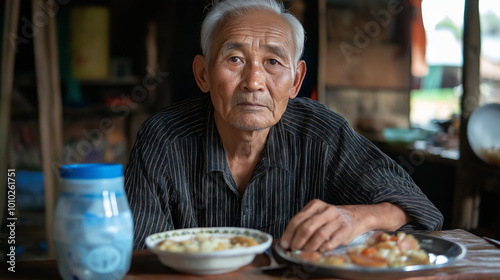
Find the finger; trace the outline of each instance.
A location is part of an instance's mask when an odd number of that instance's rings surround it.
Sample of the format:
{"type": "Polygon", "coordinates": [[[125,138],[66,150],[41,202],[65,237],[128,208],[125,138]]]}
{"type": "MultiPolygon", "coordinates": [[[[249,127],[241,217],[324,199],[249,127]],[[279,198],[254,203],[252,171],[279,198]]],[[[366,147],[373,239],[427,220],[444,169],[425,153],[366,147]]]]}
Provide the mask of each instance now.
{"type": "Polygon", "coordinates": [[[307,215],[302,215],[300,212],[292,218],[289,222],[284,232],[281,237],[280,244],[281,247],[286,250],[290,249],[290,244],[297,228],[300,224],[301,224],[307,219],[307,215]]]}
{"type": "Polygon", "coordinates": [[[321,207],[317,209],[315,213],[297,227],[289,247],[295,250],[303,250],[312,251],[317,250],[320,245],[331,236],[331,233],[336,230],[338,224],[342,224],[343,220],[339,218],[339,213],[336,208],[328,204],[322,202],[321,207]]]}
{"type": "Polygon", "coordinates": [[[302,249],[302,250],[307,251],[315,251],[319,249],[322,245],[331,240],[331,239],[334,234],[338,229],[339,223],[334,222],[331,222],[324,224],[321,228],[317,229],[308,241],[304,245],[302,249]]]}
{"type": "Polygon", "coordinates": [[[322,244],[321,245],[318,249],[321,252],[325,252],[333,250],[339,246],[340,245],[347,245],[354,239],[347,235],[348,231],[346,228],[338,228],[337,230],[333,232],[329,239],[322,244]]]}
{"type": "Polygon", "coordinates": [[[316,240],[311,240],[319,231],[321,235],[325,234],[324,237],[328,238],[329,236],[325,232],[320,230],[328,224],[328,220],[323,216],[326,216],[322,213],[317,213],[311,216],[305,221],[299,225],[296,229],[293,237],[291,241],[290,246],[292,250],[309,250],[313,251],[317,249],[317,246],[321,245],[324,240],[320,242],[316,240]],[[304,246],[310,242],[315,243],[320,243],[313,249],[306,249],[304,246]]]}
{"type": "Polygon", "coordinates": [[[281,238],[280,242],[280,246],[285,250],[290,249],[290,244],[291,244],[295,234],[298,227],[307,220],[311,216],[322,208],[322,201],[318,200],[312,200],[298,213],[290,220],[281,238]]]}

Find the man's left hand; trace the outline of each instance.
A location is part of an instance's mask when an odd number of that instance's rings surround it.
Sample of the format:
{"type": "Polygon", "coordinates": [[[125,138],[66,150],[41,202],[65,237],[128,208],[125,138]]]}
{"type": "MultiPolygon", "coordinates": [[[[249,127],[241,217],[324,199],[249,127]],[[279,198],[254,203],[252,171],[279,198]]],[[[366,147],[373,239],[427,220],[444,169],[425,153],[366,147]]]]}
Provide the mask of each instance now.
{"type": "Polygon", "coordinates": [[[377,229],[386,230],[396,230],[410,220],[410,219],[403,209],[398,206],[389,203],[385,203],[370,205],[351,205],[337,206],[328,204],[320,200],[316,199],[311,201],[296,215],[291,219],[280,240],[280,245],[285,249],[311,251],[329,251],[334,249],[340,245],[347,245],[357,236],[371,230],[377,229]]]}

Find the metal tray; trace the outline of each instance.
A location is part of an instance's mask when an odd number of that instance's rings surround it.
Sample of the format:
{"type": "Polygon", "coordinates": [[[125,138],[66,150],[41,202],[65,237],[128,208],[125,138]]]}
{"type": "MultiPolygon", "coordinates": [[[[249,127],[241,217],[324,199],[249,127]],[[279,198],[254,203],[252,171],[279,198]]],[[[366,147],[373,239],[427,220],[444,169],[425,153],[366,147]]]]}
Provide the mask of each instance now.
{"type": "MultiPolygon", "coordinates": [[[[275,249],[276,253],[282,258],[288,262],[301,266],[310,273],[325,275],[331,277],[347,279],[379,279],[402,278],[427,275],[432,273],[439,269],[447,266],[463,258],[466,253],[466,249],[463,245],[443,239],[422,234],[413,234],[420,243],[420,247],[428,253],[431,261],[430,265],[416,265],[401,267],[389,267],[385,268],[367,267],[355,265],[351,265],[344,267],[339,267],[312,263],[298,257],[290,254],[282,248],[276,242],[275,249]]],[[[345,252],[346,247],[358,245],[365,242],[374,232],[370,232],[356,238],[350,245],[335,249],[333,252],[338,253],[345,252]]]]}

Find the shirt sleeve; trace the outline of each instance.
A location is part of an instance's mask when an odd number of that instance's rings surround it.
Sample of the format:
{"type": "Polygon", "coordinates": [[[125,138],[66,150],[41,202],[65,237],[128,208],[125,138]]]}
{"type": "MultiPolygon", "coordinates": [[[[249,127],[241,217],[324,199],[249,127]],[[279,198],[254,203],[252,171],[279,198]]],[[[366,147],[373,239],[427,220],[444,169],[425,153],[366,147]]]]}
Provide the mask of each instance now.
{"type": "Polygon", "coordinates": [[[145,152],[145,144],[143,140],[149,138],[138,135],[137,139],[131,154],[125,173],[125,189],[132,213],[134,224],[134,249],[142,249],[146,248],[145,240],[147,236],[156,233],[174,229],[171,212],[169,208],[169,199],[167,190],[168,188],[168,181],[162,176],[158,176],[162,169],[158,160],[158,158],[153,151],[145,152]]]}
{"type": "Polygon", "coordinates": [[[372,143],[364,137],[356,132],[345,122],[339,133],[339,141],[335,149],[329,176],[330,186],[330,194],[334,201],[341,201],[345,204],[373,204],[388,202],[402,207],[412,219],[411,223],[404,225],[401,229],[407,231],[426,231],[441,230],[443,222],[443,215],[426,196],[414,182],[408,173],[398,164],[382,152],[372,143]]]}

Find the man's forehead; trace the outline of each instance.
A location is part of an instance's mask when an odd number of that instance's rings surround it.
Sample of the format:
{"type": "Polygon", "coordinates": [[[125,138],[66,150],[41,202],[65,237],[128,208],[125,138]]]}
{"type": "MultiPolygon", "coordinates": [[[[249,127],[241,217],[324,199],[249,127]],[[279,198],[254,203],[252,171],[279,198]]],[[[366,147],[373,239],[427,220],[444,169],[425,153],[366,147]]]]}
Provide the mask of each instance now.
{"type": "Polygon", "coordinates": [[[282,54],[287,49],[290,51],[294,47],[291,28],[287,21],[277,14],[271,11],[261,10],[255,10],[239,16],[228,17],[220,22],[214,33],[214,37],[213,46],[223,52],[232,49],[244,47],[253,40],[257,39],[260,42],[259,47],[278,54],[282,54]]]}
{"type": "MultiPolygon", "coordinates": [[[[282,58],[287,58],[289,55],[289,51],[288,53],[286,48],[287,47],[282,44],[274,42],[263,42],[263,43],[258,45],[258,46],[261,51],[273,53],[273,54],[278,56],[282,58]]],[[[233,50],[238,50],[248,48],[252,47],[251,46],[250,44],[244,42],[232,41],[228,41],[223,44],[220,53],[221,54],[223,55],[233,50]]]]}

